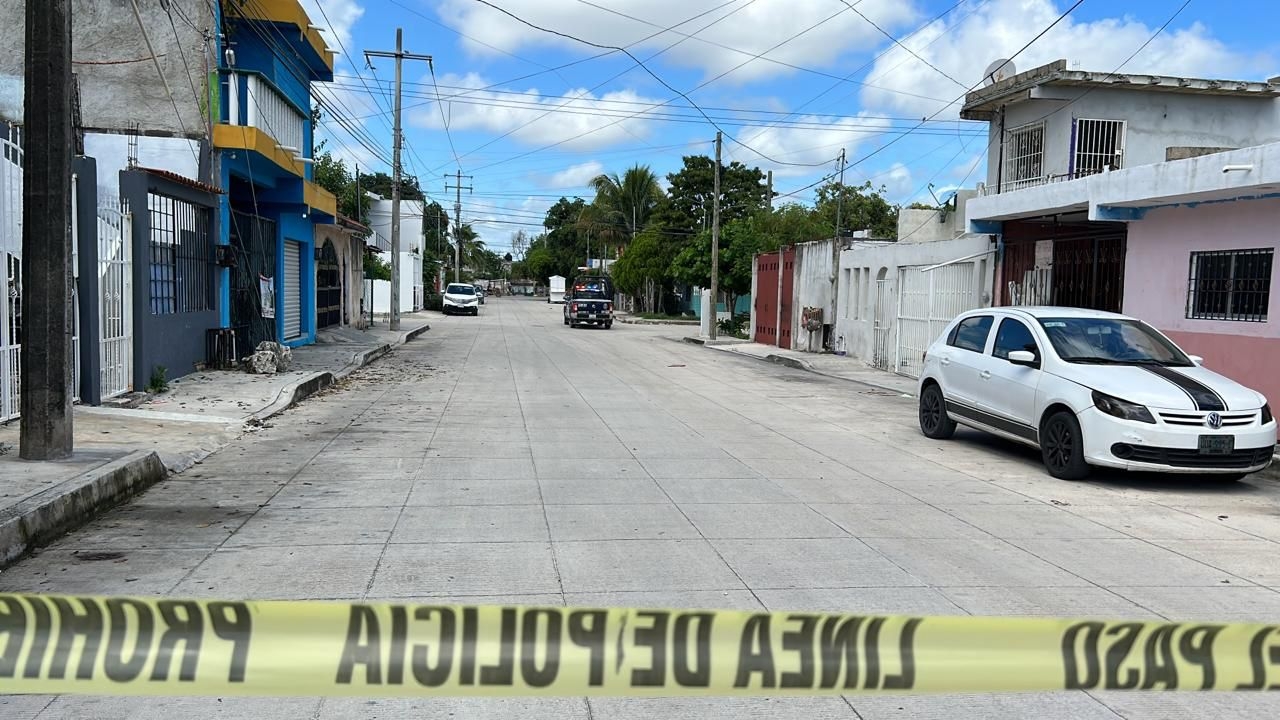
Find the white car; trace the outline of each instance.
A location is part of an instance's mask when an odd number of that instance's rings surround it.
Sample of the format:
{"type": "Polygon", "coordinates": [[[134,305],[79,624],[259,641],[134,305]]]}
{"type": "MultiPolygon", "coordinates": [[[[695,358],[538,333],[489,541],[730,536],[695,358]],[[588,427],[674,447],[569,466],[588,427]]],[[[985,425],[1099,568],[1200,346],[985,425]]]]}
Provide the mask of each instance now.
{"type": "Polygon", "coordinates": [[[476,288],[472,285],[459,283],[452,283],[446,286],[442,301],[442,310],[444,315],[455,314],[465,314],[478,315],[479,309],[479,299],[476,288]]]}
{"type": "Polygon", "coordinates": [[[1213,474],[1238,478],[1269,466],[1276,442],[1277,426],[1264,396],[1200,365],[1202,359],[1186,354],[1164,335],[1140,320],[1112,313],[1061,307],[1005,307],[971,311],[957,317],[926,353],[919,383],[919,427],[925,436],[937,439],[950,438],[959,423],[1040,448],[1048,473],[1062,479],[1084,479],[1093,465],[1141,471],[1213,474]]]}

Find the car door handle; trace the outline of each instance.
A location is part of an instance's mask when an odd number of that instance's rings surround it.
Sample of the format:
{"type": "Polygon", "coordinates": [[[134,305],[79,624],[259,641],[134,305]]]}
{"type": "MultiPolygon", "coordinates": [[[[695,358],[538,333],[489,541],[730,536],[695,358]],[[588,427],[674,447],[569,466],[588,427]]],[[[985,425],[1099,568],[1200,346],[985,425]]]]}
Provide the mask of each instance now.
{"type": "Polygon", "coordinates": [[[941,365],[949,365],[951,362],[949,357],[944,355],[940,357],[940,361],[939,361],[941,365]]]}
{"type": "Polygon", "coordinates": [[[985,380],[991,378],[992,374],[989,370],[985,370],[980,373],[980,377],[985,380]]]}

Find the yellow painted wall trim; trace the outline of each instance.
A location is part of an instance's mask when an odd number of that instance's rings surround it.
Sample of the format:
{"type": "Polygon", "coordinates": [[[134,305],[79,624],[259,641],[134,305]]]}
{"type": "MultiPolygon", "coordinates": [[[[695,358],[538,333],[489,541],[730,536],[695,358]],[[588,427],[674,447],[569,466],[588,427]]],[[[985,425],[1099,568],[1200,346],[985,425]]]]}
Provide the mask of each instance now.
{"type": "Polygon", "coordinates": [[[251,3],[243,3],[232,0],[222,0],[224,13],[233,17],[237,16],[252,20],[288,23],[295,25],[302,31],[313,48],[327,66],[330,71],[334,70],[335,54],[327,48],[327,44],[320,32],[309,27],[313,22],[297,0],[255,0],[251,3]]]}
{"type": "Polygon", "coordinates": [[[277,148],[275,139],[257,128],[246,126],[234,126],[227,124],[218,124],[214,126],[213,141],[214,147],[221,149],[240,149],[253,151],[270,159],[283,169],[302,178],[305,173],[305,166],[294,158],[293,154],[288,151],[277,148]]]}
{"type": "Polygon", "coordinates": [[[310,181],[304,181],[304,201],[309,207],[327,214],[336,218],[337,214],[337,199],[335,195],[322,187],[310,181]]]}

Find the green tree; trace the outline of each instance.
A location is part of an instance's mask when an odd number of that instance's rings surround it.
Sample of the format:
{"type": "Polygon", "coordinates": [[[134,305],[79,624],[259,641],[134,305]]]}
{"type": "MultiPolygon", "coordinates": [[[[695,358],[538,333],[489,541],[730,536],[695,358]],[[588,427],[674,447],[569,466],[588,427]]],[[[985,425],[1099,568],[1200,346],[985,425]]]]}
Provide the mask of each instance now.
{"type": "MultiPolygon", "coordinates": [[[[360,187],[362,192],[370,192],[389,199],[392,194],[393,181],[390,176],[382,172],[360,175],[360,187]]],[[[418,179],[413,176],[401,176],[401,198],[407,200],[423,200],[425,196],[420,187],[418,179]]]]}
{"type": "Polygon", "coordinates": [[[883,198],[884,188],[874,189],[869,181],[857,186],[828,183],[818,189],[815,212],[829,231],[828,237],[834,236],[838,215],[840,220],[839,226],[842,231],[870,230],[872,238],[896,239],[898,209],[883,198]]]}
{"type": "Polygon", "coordinates": [[[663,191],[655,175],[648,166],[636,165],[627,170],[621,177],[616,174],[600,174],[589,183],[596,194],[592,204],[592,209],[585,218],[594,236],[619,248],[623,247],[642,229],[649,223],[651,214],[663,197],[663,191]]]}
{"type": "Polygon", "coordinates": [[[366,278],[376,280],[385,280],[390,281],[391,277],[391,268],[388,262],[384,261],[376,255],[372,253],[365,253],[364,258],[364,273],[366,278]]]}
{"type": "Polygon", "coordinates": [[[610,267],[609,272],[618,290],[629,295],[641,298],[644,311],[653,312],[657,310],[661,294],[669,284],[671,265],[678,249],[658,228],[650,227],[641,232],[631,243],[624,254],[610,267]]]}
{"type": "Polygon", "coordinates": [[[316,157],[313,167],[314,182],[335,195],[338,200],[338,210],[342,215],[359,220],[365,218],[371,201],[362,193],[357,193],[354,178],[344,163],[327,151],[316,157]]]}
{"type": "MultiPolygon", "coordinates": [[[[682,169],[667,176],[670,183],[669,202],[658,216],[658,221],[668,230],[692,234],[711,227],[713,216],[714,182],[715,164],[712,158],[702,155],[684,156],[682,169]]],[[[768,192],[765,175],[756,167],[748,167],[735,161],[721,167],[721,223],[723,227],[732,221],[746,216],[767,205],[768,192]]]]}

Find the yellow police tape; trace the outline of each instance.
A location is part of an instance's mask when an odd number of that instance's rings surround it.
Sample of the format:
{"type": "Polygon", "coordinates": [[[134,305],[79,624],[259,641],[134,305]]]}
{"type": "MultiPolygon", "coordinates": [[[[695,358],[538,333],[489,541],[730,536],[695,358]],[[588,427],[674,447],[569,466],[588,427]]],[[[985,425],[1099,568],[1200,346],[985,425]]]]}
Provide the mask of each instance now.
{"type": "Polygon", "coordinates": [[[1280,625],[961,617],[870,616],[821,613],[618,609],[283,601],[254,602],[0,594],[0,693],[68,693],[114,695],[498,696],[503,695],[722,695],[1041,691],[1059,689],[1280,690],[1280,625]]]}

